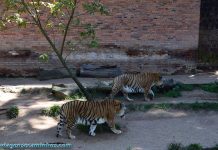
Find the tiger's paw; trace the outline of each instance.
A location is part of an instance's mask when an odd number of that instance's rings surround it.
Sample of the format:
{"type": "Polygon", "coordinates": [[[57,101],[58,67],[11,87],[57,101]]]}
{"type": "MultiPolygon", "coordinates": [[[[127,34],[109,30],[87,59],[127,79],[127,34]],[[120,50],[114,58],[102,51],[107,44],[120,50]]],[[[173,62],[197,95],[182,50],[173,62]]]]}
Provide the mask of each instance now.
{"type": "Polygon", "coordinates": [[[69,135],[68,138],[70,139],[74,139],[77,138],[73,135],[69,135]]]}
{"type": "Polygon", "coordinates": [[[154,96],[155,95],[149,94],[147,95],[147,99],[148,99],[150,100],[148,101],[153,100],[154,96]]]}
{"type": "Polygon", "coordinates": [[[134,99],[127,98],[128,101],[134,101],[134,99]]]}
{"type": "Polygon", "coordinates": [[[56,134],[56,136],[57,138],[62,136],[62,134],[56,134]]]}
{"type": "Polygon", "coordinates": [[[145,101],[149,102],[151,100],[149,98],[145,98],[145,101]]]}
{"type": "Polygon", "coordinates": [[[110,129],[114,132],[113,133],[117,134],[121,134],[123,132],[121,130],[117,130],[117,129],[112,128],[110,129]]]}
{"type": "Polygon", "coordinates": [[[115,130],[117,131],[113,133],[117,134],[121,134],[123,132],[120,130],[115,130]]]}
{"type": "Polygon", "coordinates": [[[91,136],[95,136],[97,134],[93,132],[89,132],[90,137],[91,136]]]}

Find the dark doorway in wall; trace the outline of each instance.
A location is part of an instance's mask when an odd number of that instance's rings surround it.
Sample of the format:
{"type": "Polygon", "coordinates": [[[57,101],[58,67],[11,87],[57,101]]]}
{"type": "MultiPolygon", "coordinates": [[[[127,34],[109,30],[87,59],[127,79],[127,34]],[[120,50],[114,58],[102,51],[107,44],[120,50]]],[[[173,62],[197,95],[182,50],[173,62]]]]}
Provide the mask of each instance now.
{"type": "Polygon", "coordinates": [[[198,54],[199,62],[201,63],[205,63],[213,65],[218,65],[218,0],[201,0],[200,17],[200,22],[199,41],[199,49],[198,54]]]}

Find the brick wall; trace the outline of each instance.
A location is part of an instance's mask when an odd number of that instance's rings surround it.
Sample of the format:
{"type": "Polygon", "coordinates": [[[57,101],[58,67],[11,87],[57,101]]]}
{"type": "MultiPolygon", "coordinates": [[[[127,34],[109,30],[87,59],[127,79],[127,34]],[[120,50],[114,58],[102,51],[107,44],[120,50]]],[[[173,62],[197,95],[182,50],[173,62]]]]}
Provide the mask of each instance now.
{"type": "MultiPolygon", "coordinates": [[[[189,56],[196,52],[198,45],[198,38],[200,11],[200,0],[134,0],[109,0],[111,1],[102,0],[108,6],[111,12],[110,16],[84,17],[86,21],[94,22],[98,24],[97,30],[97,35],[100,40],[100,47],[97,49],[86,49],[74,52],[69,58],[69,64],[73,64],[79,67],[79,65],[85,63],[108,64],[114,63],[119,66],[125,71],[132,70],[130,71],[147,70],[157,67],[161,65],[163,71],[169,66],[178,66],[190,60],[189,56]],[[99,57],[108,58],[106,61],[103,59],[99,59],[99,57]],[[129,65],[133,67],[128,68],[129,65]]],[[[4,69],[15,70],[20,70],[28,68],[33,69],[56,67],[61,66],[57,62],[55,57],[52,57],[52,63],[48,64],[39,63],[36,56],[43,52],[49,52],[50,47],[41,35],[38,30],[31,27],[26,29],[19,29],[15,28],[4,31],[0,31],[0,51],[5,52],[14,50],[18,53],[16,57],[0,58],[0,71],[4,69]],[[24,50],[28,50],[32,53],[25,57],[18,54],[24,50]],[[30,61],[32,65],[28,65],[30,61]]],[[[55,35],[55,40],[58,47],[60,44],[60,35],[55,35]]],[[[68,38],[74,38],[75,32],[71,31],[68,38]]],[[[4,9],[4,5],[0,7],[0,12],[4,9]]]]}

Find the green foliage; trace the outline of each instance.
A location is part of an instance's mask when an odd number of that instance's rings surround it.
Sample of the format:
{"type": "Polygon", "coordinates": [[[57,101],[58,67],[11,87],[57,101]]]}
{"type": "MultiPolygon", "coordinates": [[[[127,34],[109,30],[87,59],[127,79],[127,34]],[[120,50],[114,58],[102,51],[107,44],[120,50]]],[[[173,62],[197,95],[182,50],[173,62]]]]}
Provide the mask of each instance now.
{"type": "Polygon", "coordinates": [[[172,143],[168,145],[168,150],[183,150],[182,145],[181,143],[172,143]]]}
{"type": "Polygon", "coordinates": [[[185,149],[190,150],[203,150],[203,147],[199,144],[191,144],[185,149]]]}
{"type": "Polygon", "coordinates": [[[65,98],[67,100],[74,100],[81,99],[85,99],[85,98],[84,94],[80,91],[78,91],[73,94],[65,98]]]}
{"type": "Polygon", "coordinates": [[[178,84],[180,92],[181,91],[192,91],[194,89],[194,85],[192,84],[178,84]]]}
{"type": "Polygon", "coordinates": [[[93,2],[87,3],[83,3],[83,8],[90,14],[94,14],[95,12],[99,12],[101,14],[108,15],[109,14],[109,10],[101,3],[100,4],[100,0],[94,0],[93,2]]]}
{"type": "Polygon", "coordinates": [[[180,91],[175,89],[170,91],[169,91],[165,93],[164,94],[165,97],[173,97],[174,98],[182,96],[181,95],[180,91]]]}
{"type": "Polygon", "coordinates": [[[204,148],[199,144],[191,144],[187,146],[184,146],[180,143],[172,143],[168,145],[168,149],[166,150],[218,150],[218,145],[217,145],[213,147],[208,148],[204,148]]]}
{"type": "Polygon", "coordinates": [[[43,62],[48,62],[49,61],[49,57],[48,54],[44,53],[45,54],[41,54],[39,57],[39,60],[43,62]]]}
{"type": "Polygon", "coordinates": [[[218,111],[218,103],[210,103],[206,102],[202,103],[194,102],[196,103],[180,103],[176,104],[172,103],[167,103],[151,104],[131,104],[127,105],[128,110],[131,111],[147,111],[151,109],[160,109],[167,110],[172,109],[187,110],[198,111],[202,110],[211,111],[218,111]]]}
{"type": "Polygon", "coordinates": [[[53,117],[57,117],[59,114],[60,110],[60,106],[58,105],[54,105],[49,108],[43,109],[42,108],[41,115],[43,115],[53,117]]]}
{"type": "Polygon", "coordinates": [[[205,91],[211,92],[218,93],[218,83],[214,83],[210,84],[206,84],[200,85],[200,88],[205,91]]]}
{"type": "MultiPolygon", "coordinates": [[[[76,83],[84,94],[87,100],[92,100],[90,95],[83,86],[76,78],[72,73],[66,63],[68,55],[64,58],[63,57],[64,51],[68,49],[71,50],[77,49],[74,44],[67,45],[66,41],[69,30],[71,31],[75,30],[78,31],[78,27],[84,29],[84,31],[80,33],[80,38],[76,35],[73,36],[75,37],[74,41],[80,41],[78,42],[81,46],[83,44],[90,47],[98,47],[98,41],[95,34],[95,25],[93,25],[89,22],[82,23],[81,19],[82,19],[84,15],[89,14],[93,15],[96,13],[103,15],[108,15],[109,13],[108,9],[98,0],[76,1],[78,0],[50,0],[46,1],[34,0],[31,1],[27,0],[5,0],[2,2],[6,4],[7,9],[2,16],[0,23],[0,28],[3,29],[9,26],[17,25],[19,27],[25,27],[29,25],[36,26],[48,42],[51,48],[55,53],[63,66],[67,69],[71,76],[71,77],[76,83]],[[79,11],[75,10],[78,8],[77,4],[82,2],[83,10],[79,11]],[[59,47],[55,42],[56,40],[60,41],[59,47]],[[62,34],[64,36],[55,36],[58,34],[62,34]]],[[[48,54],[42,54],[38,59],[46,63],[48,60],[48,54]]]]}
{"type": "Polygon", "coordinates": [[[13,106],[11,107],[7,110],[7,114],[6,112],[8,118],[11,119],[18,117],[19,111],[18,107],[17,106],[13,106]]]}

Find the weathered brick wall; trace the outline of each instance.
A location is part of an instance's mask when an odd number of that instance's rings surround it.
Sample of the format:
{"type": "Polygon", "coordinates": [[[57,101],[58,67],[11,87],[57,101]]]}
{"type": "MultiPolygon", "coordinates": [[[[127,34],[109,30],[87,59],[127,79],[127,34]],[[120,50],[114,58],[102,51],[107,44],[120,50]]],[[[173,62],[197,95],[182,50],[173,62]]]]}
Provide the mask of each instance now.
{"type": "MultiPolygon", "coordinates": [[[[148,70],[157,67],[159,65],[163,66],[162,70],[166,69],[169,65],[178,66],[188,60],[197,49],[198,45],[198,38],[200,11],[200,0],[135,0],[109,0],[111,1],[102,0],[108,6],[111,12],[111,16],[84,17],[86,21],[94,22],[98,24],[97,33],[101,46],[97,49],[93,49],[78,51],[74,52],[70,58],[69,62],[78,65],[85,63],[107,64],[114,63],[119,66],[125,71],[132,70],[130,71],[148,70]],[[99,59],[99,57],[108,58],[106,61],[103,59],[99,59]],[[180,57],[180,53],[182,53],[182,57],[180,57]],[[133,66],[130,69],[129,66],[133,66]]],[[[15,28],[4,31],[0,31],[0,51],[8,51],[14,50],[18,53],[23,50],[30,50],[31,54],[25,57],[17,55],[16,57],[0,58],[0,70],[5,69],[21,70],[24,68],[34,69],[54,67],[59,66],[53,56],[53,64],[46,64],[38,63],[37,57],[38,53],[49,52],[50,47],[38,31],[39,30],[32,28],[20,29],[15,28]]],[[[55,40],[58,47],[60,44],[60,35],[55,35],[55,40]]],[[[75,32],[71,31],[68,38],[70,39],[74,37],[75,32]]],[[[4,8],[1,5],[0,11],[4,8]]]]}

